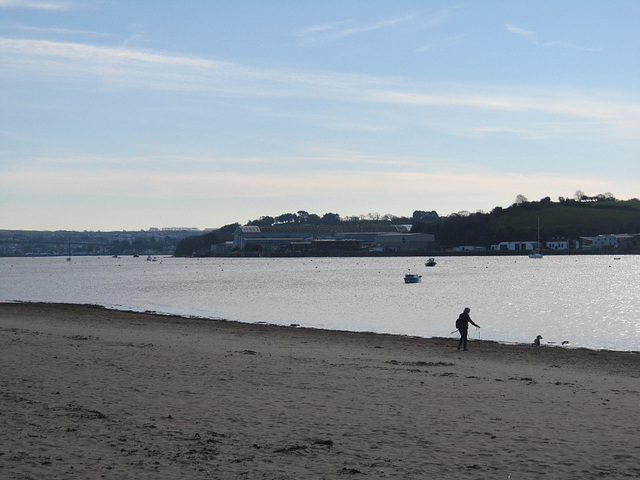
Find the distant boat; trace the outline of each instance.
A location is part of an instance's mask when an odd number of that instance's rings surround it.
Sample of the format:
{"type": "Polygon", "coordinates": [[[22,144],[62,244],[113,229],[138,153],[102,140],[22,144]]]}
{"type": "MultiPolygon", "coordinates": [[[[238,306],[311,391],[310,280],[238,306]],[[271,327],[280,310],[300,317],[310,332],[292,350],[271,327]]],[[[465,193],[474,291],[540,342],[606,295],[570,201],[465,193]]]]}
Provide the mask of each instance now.
{"type": "Polygon", "coordinates": [[[540,251],[540,220],[538,216],[537,240],[537,242],[536,251],[529,254],[529,258],[536,259],[540,259],[544,257],[540,251]]]}
{"type": "Polygon", "coordinates": [[[413,273],[406,273],[404,277],[404,282],[407,283],[417,283],[421,282],[421,275],[420,275],[413,273]]]}
{"type": "Polygon", "coordinates": [[[427,263],[426,261],[425,266],[430,267],[435,266],[436,264],[436,260],[435,262],[434,258],[428,258],[427,263]]]}

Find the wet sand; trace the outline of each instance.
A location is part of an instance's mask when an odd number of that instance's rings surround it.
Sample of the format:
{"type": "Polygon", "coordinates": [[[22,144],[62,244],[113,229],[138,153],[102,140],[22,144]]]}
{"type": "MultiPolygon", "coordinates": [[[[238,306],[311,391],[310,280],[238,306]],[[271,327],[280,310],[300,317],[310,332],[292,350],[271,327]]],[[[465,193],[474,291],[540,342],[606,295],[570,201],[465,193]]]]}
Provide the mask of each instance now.
{"type": "Polygon", "coordinates": [[[640,353],[598,351],[472,341],[468,353],[456,350],[457,339],[434,339],[246,324],[116,311],[96,307],[53,304],[0,304],[0,478],[15,479],[178,479],[298,479],[385,478],[418,479],[640,478],[640,353]]]}

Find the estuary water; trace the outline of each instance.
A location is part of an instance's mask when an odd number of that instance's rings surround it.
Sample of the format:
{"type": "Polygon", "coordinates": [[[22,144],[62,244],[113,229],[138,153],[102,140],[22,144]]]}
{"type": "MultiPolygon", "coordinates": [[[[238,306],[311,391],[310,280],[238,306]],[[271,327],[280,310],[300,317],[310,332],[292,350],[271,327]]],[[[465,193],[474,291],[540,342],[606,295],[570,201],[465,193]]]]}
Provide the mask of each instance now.
{"type": "Polygon", "coordinates": [[[425,337],[455,337],[455,320],[464,307],[470,306],[472,318],[482,329],[470,328],[470,337],[503,342],[529,343],[539,334],[543,336],[543,343],[559,345],[566,340],[569,347],[640,351],[640,256],[549,256],[542,259],[523,257],[438,257],[436,267],[425,267],[423,257],[361,258],[217,258],[195,259],[160,257],[154,262],[143,258],[78,257],[16,258],[0,258],[0,301],[35,301],[96,304],[114,308],[232,320],[249,323],[260,322],[316,328],[398,334],[425,337]],[[422,283],[405,284],[402,279],[407,272],[422,274],[422,283]]]}

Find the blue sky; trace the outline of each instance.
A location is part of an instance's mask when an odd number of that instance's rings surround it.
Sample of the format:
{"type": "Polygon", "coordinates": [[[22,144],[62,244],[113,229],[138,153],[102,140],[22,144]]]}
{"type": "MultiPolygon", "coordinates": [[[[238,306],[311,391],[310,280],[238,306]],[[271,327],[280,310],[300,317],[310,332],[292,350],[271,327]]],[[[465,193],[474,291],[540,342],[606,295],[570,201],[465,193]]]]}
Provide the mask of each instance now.
{"type": "Polygon", "coordinates": [[[414,210],[436,210],[440,215],[510,206],[520,193],[530,199],[570,197],[579,189],[590,195],[609,192],[624,200],[640,196],[640,1],[301,1],[220,1],[0,0],[0,228],[110,230],[179,226],[206,228],[302,210],[320,215],[331,212],[350,217],[372,213],[410,216],[414,210]]]}

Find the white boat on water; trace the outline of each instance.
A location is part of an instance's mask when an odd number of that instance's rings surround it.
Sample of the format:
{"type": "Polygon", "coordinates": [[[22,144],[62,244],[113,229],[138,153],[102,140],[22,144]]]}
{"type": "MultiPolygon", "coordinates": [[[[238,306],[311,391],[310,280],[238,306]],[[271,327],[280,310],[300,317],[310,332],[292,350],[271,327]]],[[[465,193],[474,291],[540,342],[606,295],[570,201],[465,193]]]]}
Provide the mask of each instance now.
{"type": "Polygon", "coordinates": [[[417,283],[421,282],[421,280],[422,276],[414,273],[406,273],[404,277],[404,282],[407,283],[417,283]]]}

